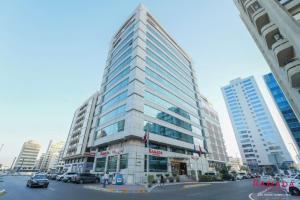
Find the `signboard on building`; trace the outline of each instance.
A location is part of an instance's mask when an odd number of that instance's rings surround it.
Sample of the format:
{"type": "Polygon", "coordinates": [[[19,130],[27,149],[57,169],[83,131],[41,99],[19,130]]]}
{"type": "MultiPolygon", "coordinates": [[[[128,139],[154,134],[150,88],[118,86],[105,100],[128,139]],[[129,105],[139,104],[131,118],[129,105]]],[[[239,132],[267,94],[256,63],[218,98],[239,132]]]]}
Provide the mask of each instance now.
{"type": "Polygon", "coordinates": [[[163,154],[163,152],[159,150],[155,149],[149,149],[149,154],[155,156],[162,156],[163,154]]]}
{"type": "Polygon", "coordinates": [[[118,155],[123,154],[124,150],[123,148],[117,148],[115,149],[108,150],[104,151],[101,151],[97,153],[96,152],[97,157],[105,157],[109,155],[118,155]]]}

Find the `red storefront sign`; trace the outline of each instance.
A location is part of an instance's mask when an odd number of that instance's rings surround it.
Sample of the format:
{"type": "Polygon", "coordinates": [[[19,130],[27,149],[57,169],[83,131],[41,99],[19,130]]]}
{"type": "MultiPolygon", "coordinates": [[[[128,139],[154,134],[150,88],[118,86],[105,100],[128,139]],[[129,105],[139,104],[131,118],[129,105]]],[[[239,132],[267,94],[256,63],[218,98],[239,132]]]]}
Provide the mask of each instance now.
{"type": "Polygon", "coordinates": [[[149,149],[149,154],[157,156],[160,156],[164,153],[162,151],[154,149],[149,149]]]}

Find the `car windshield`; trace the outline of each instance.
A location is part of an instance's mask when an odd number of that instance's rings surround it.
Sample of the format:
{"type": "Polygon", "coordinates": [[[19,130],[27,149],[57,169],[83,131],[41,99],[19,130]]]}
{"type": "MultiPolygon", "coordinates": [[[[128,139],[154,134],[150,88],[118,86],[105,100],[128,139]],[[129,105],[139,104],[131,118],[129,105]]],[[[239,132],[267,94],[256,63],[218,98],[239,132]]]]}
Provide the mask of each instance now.
{"type": "Polygon", "coordinates": [[[45,179],[47,177],[44,175],[36,175],[32,178],[37,179],[45,179]]]}

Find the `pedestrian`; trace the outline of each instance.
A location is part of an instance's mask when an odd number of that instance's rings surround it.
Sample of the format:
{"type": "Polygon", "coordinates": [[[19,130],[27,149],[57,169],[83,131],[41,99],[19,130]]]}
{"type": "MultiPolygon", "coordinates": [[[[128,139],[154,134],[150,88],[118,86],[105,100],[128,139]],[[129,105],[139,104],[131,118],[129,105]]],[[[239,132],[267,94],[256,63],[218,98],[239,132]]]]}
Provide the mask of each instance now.
{"type": "Polygon", "coordinates": [[[160,186],[164,186],[164,178],[162,174],[160,177],[160,186]]]}
{"type": "Polygon", "coordinates": [[[106,186],[107,183],[108,185],[109,175],[108,170],[103,177],[104,179],[103,184],[103,188],[107,187],[106,186]]]}

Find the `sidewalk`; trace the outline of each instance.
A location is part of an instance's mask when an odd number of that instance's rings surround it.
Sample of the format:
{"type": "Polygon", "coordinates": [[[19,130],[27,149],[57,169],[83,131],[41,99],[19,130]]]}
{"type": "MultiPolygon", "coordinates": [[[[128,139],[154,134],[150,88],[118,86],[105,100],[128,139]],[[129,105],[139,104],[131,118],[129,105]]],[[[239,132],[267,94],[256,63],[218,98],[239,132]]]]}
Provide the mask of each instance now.
{"type": "Polygon", "coordinates": [[[123,193],[143,193],[147,192],[147,188],[143,185],[107,185],[106,188],[103,188],[103,186],[99,184],[95,185],[85,185],[84,188],[96,190],[106,192],[123,193]]]}

